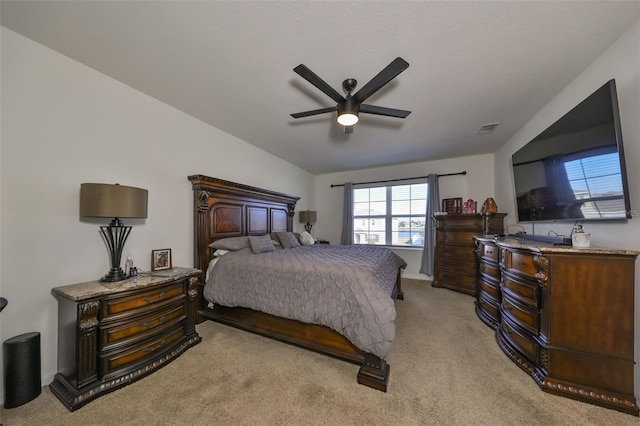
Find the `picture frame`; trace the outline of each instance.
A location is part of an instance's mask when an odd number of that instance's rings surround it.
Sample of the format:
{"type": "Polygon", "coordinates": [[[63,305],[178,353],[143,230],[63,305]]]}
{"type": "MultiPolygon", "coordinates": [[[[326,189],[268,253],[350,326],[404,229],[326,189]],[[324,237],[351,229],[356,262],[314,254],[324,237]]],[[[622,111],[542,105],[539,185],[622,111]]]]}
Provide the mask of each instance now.
{"type": "Polygon", "coordinates": [[[151,272],[172,269],[172,261],[171,248],[165,249],[158,249],[152,250],[151,255],[151,272]]]}

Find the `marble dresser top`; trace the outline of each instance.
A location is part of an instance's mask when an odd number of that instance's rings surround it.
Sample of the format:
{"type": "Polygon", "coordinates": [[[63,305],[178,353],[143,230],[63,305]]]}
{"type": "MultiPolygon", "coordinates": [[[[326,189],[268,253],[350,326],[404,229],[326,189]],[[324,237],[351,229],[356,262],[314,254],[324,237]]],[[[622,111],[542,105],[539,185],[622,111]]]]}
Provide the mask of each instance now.
{"type": "Polygon", "coordinates": [[[136,277],[116,282],[109,282],[93,281],[56,287],[52,289],[52,295],[63,297],[75,301],[81,301],[133,290],[137,290],[191,276],[201,274],[200,270],[193,268],[176,268],[176,274],[169,277],[154,276],[152,272],[146,272],[142,273],[136,277]]]}
{"type": "Polygon", "coordinates": [[[575,247],[541,242],[515,238],[506,236],[508,237],[496,237],[495,240],[499,246],[514,248],[519,249],[534,250],[543,253],[569,253],[592,254],[628,255],[635,256],[640,255],[640,251],[612,248],[600,247],[592,246],[588,248],[581,248],[575,247]]]}

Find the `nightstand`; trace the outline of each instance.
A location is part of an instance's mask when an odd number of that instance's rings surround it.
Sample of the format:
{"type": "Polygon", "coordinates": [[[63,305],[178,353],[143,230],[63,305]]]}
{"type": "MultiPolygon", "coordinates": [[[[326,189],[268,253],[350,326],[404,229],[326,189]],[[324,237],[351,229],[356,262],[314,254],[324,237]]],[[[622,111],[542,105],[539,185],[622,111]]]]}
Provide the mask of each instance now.
{"type": "Polygon", "coordinates": [[[202,339],[195,331],[197,287],[202,278],[202,271],[188,268],[166,278],[144,274],[118,282],[105,282],[95,281],[52,288],[52,293],[58,300],[58,371],[49,388],[71,412],[92,400],[116,389],[138,380],[164,366],[202,339]]]}

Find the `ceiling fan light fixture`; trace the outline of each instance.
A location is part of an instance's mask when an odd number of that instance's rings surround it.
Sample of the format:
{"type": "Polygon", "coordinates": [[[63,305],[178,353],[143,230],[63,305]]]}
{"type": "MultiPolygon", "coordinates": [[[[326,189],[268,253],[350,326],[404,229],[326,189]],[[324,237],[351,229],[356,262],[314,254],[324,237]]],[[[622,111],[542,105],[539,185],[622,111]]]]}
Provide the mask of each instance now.
{"type": "Polygon", "coordinates": [[[338,105],[338,112],[337,121],[340,125],[345,126],[352,126],[359,122],[358,109],[359,105],[349,94],[344,103],[338,105]]]}
{"type": "Polygon", "coordinates": [[[346,126],[352,126],[356,124],[359,120],[359,118],[357,114],[349,111],[345,111],[345,112],[340,113],[337,118],[337,122],[341,125],[346,126]]]}

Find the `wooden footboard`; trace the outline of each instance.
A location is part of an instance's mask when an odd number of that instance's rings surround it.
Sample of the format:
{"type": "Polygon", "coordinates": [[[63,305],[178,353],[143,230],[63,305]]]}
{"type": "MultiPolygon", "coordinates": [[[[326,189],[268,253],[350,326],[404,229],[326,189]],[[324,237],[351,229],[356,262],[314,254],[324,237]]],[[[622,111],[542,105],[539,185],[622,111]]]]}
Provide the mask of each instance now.
{"type": "Polygon", "coordinates": [[[358,348],[342,335],[327,327],[313,324],[309,324],[272,315],[246,308],[215,305],[209,307],[202,294],[204,285],[200,284],[199,289],[199,299],[203,304],[198,313],[201,318],[215,321],[223,324],[254,333],[349,362],[361,365],[356,378],[358,383],[386,392],[388,386],[390,367],[385,360],[375,355],[363,351],[358,348]]]}

